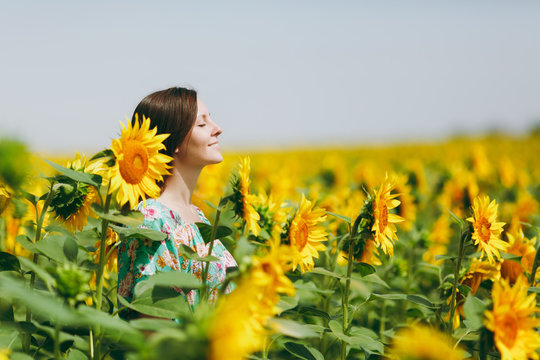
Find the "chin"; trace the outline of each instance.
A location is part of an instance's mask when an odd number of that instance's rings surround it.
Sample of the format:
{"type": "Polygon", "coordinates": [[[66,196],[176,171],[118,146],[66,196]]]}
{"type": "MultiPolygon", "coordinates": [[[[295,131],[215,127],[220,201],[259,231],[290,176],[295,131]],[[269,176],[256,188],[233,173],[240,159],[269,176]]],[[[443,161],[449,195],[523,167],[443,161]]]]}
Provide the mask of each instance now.
{"type": "Polygon", "coordinates": [[[222,162],[223,161],[223,157],[221,154],[218,156],[214,156],[210,159],[208,161],[209,165],[213,164],[217,164],[222,162]]]}

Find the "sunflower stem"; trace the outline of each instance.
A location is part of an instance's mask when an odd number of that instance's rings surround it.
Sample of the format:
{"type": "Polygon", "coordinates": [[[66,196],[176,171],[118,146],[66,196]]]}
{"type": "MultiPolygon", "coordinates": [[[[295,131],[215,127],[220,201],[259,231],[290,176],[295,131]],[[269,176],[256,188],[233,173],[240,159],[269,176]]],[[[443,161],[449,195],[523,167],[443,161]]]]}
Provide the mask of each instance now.
{"type": "Polygon", "coordinates": [[[54,348],[54,351],[56,359],[60,359],[61,356],[60,351],[60,327],[58,323],[56,323],[55,326],[54,348]]]}
{"type": "MultiPolygon", "coordinates": [[[[96,289],[96,308],[99,312],[101,309],[102,302],[103,282],[103,277],[105,262],[105,250],[106,244],[107,232],[109,221],[105,219],[102,219],[101,240],[100,238],[99,264],[96,275],[96,280],[97,284],[96,289]]],[[[99,351],[99,347],[95,345],[99,344],[99,336],[100,330],[99,325],[96,329],[96,341],[94,344],[95,348],[93,349],[95,354],[95,358],[100,359],[99,351]]],[[[104,213],[108,214],[109,210],[112,196],[107,189],[107,197],[105,203],[104,213]]],[[[109,186],[110,188],[110,181],[109,186]]]]}
{"type": "Polygon", "coordinates": [[[457,307],[456,300],[457,285],[459,281],[459,273],[463,257],[464,249],[464,243],[468,233],[461,230],[460,233],[460,237],[458,251],[458,255],[454,272],[454,280],[452,288],[452,292],[450,306],[449,332],[451,335],[453,331],[453,325],[455,312],[457,307]]]}
{"type": "MultiPolygon", "coordinates": [[[[220,218],[221,210],[217,209],[214,223],[212,229],[209,248],[207,255],[211,257],[214,244],[214,240],[216,236],[220,218]]],[[[209,296],[208,291],[207,277],[210,264],[210,261],[206,261],[203,265],[203,272],[202,276],[203,282],[203,293],[201,297],[202,301],[207,301],[209,296]]]]}
{"type": "Polygon", "coordinates": [[[529,276],[529,282],[530,286],[534,286],[536,272],[538,268],[540,260],[540,247],[539,247],[536,252],[531,272],[529,276]]]}
{"type": "MultiPolygon", "coordinates": [[[[330,294],[322,295],[321,304],[324,312],[328,314],[329,304],[331,296],[330,294]]],[[[319,351],[324,354],[326,347],[326,332],[322,332],[321,337],[319,343],[319,351]]],[[[330,254],[329,255],[330,250],[324,255],[324,268],[330,268],[329,258],[330,254]]],[[[327,289],[329,284],[330,279],[326,275],[323,279],[323,289],[327,289]]],[[[329,320],[325,316],[323,319],[323,326],[327,329],[329,320]]],[[[339,249],[336,245],[335,251],[339,253],[339,249]]]]}
{"type": "MultiPolygon", "coordinates": [[[[44,220],[49,206],[55,194],[54,181],[51,184],[50,190],[44,203],[43,208],[38,217],[37,203],[36,206],[36,215],[37,223],[35,236],[34,240],[34,244],[40,241],[41,237],[41,233],[44,220]]],[[[26,333],[23,340],[23,348],[26,353],[29,353],[30,347],[31,337],[30,333],[26,333]]],[[[30,280],[30,290],[32,291],[34,287],[35,279],[35,272],[32,272],[30,280]]],[[[31,323],[32,315],[30,308],[26,308],[26,321],[31,323]]],[[[32,260],[34,264],[37,264],[39,256],[39,254],[33,253],[32,260]]]]}
{"type": "MultiPolygon", "coordinates": [[[[346,336],[349,323],[348,316],[349,296],[351,273],[352,275],[353,259],[353,247],[352,249],[353,242],[351,241],[349,245],[348,254],[348,262],[346,282],[345,287],[343,299],[344,303],[343,310],[343,330],[346,336]]],[[[346,342],[342,340],[341,355],[342,360],[345,360],[346,354],[346,342]]],[[[355,235],[351,234],[351,238],[355,235]]]]}
{"type": "Polygon", "coordinates": [[[93,360],[94,360],[94,338],[93,333],[94,333],[93,329],[90,329],[89,335],[90,347],[90,359],[93,360]]]}

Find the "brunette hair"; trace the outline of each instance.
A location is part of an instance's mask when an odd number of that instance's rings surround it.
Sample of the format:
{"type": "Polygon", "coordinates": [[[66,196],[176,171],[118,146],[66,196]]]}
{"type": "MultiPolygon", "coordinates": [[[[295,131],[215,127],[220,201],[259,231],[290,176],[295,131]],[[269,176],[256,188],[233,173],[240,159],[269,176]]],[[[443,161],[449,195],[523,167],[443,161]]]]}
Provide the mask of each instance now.
{"type": "Polygon", "coordinates": [[[172,87],[172,88],[155,92],[145,97],[137,106],[131,118],[133,124],[135,121],[135,114],[139,114],[139,120],[141,123],[143,115],[150,119],[150,129],[157,127],[157,134],[171,134],[163,143],[167,149],[162,151],[165,155],[173,156],[174,150],[184,142],[190,133],[197,118],[197,93],[195,90],[178,87],[172,87]]]}
{"type": "MultiPolygon", "coordinates": [[[[150,129],[157,127],[157,134],[171,134],[164,142],[166,149],[161,152],[172,157],[176,148],[184,143],[187,137],[188,138],[196,119],[198,109],[197,104],[197,95],[196,90],[179,87],[173,87],[168,89],[163,90],[152,93],[141,100],[134,112],[132,118],[132,124],[135,124],[135,114],[138,114],[139,122],[142,122],[143,115],[150,119],[150,129]]],[[[159,186],[163,189],[163,183],[159,186]]]]}

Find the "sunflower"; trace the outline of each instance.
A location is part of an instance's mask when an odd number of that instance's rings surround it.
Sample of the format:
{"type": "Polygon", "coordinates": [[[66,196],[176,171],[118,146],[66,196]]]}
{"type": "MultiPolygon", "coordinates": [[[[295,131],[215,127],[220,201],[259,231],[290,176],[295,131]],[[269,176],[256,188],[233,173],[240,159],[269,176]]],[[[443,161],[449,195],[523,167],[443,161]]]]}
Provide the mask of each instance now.
{"type": "Polygon", "coordinates": [[[540,334],[534,329],[540,325],[540,320],[533,315],[540,310],[536,305],[536,294],[533,293],[528,295],[528,283],[524,276],[520,276],[513,287],[504,279],[502,279],[494,284],[492,291],[493,309],[485,312],[485,326],[494,333],[494,342],[501,355],[502,360],[519,359],[538,358],[536,351],[540,346],[540,334]]]}
{"type": "Polygon", "coordinates": [[[396,207],[400,204],[400,200],[393,199],[400,194],[391,194],[391,192],[394,188],[394,184],[386,177],[379,189],[375,194],[373,205],[374,223],[371,231],[374,232],[374,240],[376,245],[382,249],[385,254],[393,255],[393,241],[397,239],[396,231],[397,231],[395,224],[404,221],[403,218],[395,214],[389,213],[389,210],[396,207]]]}
{"type": "Polygon", "coordinates": [[[536,252],[535,246],[536,238],[530,240],[525,237],[521,228],[520,227],[511,232],[507,232],[508,242],[509,246],[506,252],[520,257],[522,261],[506,259],[501,263],[501,276],[508,280],[512,285],[516,280],[525,271],[530,274],[532,270],[534,260],[536,252]]]}
{"type": "MultiPolygon", "coordinates": [[[[105,263],[105,275],[108,272],[117,272],[117,248],[116,246],[119,240],[118,234],[109,227],[107,230],[107,237],[105,240],[105,256],[108,252],[112,251],[108,259],[107,263],[105,263]]],[[[96,263],[99,261],[98,256],[100,252],[100,248],[101,242],[99,239],[94,245],[95,251],[90,253],[92,254],[96,263]]],[[[106,277],[108,278],[108,274],[106,277]]]]}
{"type": "Polygon", "coordinates": [[[253,285],[265,288],[269,288],[277,293],[283,293],[293,297],[295,293],[295,289],[290,279],[284,274],[292,268],[293,253],[291,247],[282,245],[278,237],[267,242],[269,246],[268,252],[261,257],[253,257],[251,275],[253,285]]]}
{"type": "Polygon", "coordinates": [[[478,245],[483,257],[486,253],[490,262],[495,262],[494,257],[500,258],[499,250],[505,251],[508,247],[510,245],[499,238],[503,230],[504,222],[496,222],[498,206],[495,199],[490,202],[488,195],[475,197],[472,209],[474,213],[474,217],[467,218],[467,221],[473,222],[474,231],[472,237],[474,241],[474,245],[478,245]]]}
{"type": "Polygon", "coordinates": [[[271,236],[277,236],[283,232],[283,225],[287,219],[287,215],[282,205],[282,201],[275,198],[272,193],[267,196],[264,190],[261,190],[254,205],[255,208],[260,217],[259,222],[261,228],[266,230],[267,233],[271,236]]]}
{"type": "Polygon", "coordinates": [[[260,289],[256,286],[252,286],[248,278],[240,282],[239,286],[233,291],[219,300],[212,318],[208,336],[210,341],[209,352],[209,359],[214,360],[244,360],[250,354],[263,348],[264,343],[264,339],[267,333],[265,326],[267,320],[272,312],[265,302],[259,302],[260,294],[260,289]]]}
{"type": "MultiPolygon", "coordinates": [[[[486,280],[497,281],[501,278],[501,263],[491,263],[487,261],[483,261],[476,258],[473,258],[472,262],[466,274],[461,278],[460,283],[471,288],[470,294],[476,294],[482,282],[486,280]]],[[[458,288],[456,295],[456,300],[457,306],[453,321],[453,328],[456,329],[460,323],[460,318],[465,316],[464,309],[464,304],[465,300],[458,288]]],[[[444,320],[448,321],[450,314],[449,312],[444,320]]],[[[446,302],[449,304],[451,300],[451,295],[446,302]]]]}
{"type": "MultiPolygon", "coordinates": [[[[96,217],[91,207],[98,197],[96,189],[88,184],[77,182],[63,175],[55,176],[56,182],[66,184],[65,188],[61,186],[55,195],[50,205],[56,216],[59,219],[72,231],[78,230],[81,231],[87,223],[88,216],[96,217]]],[[[88,172],[86,165],[86,158],[77,152],[73,161],[67,163],[66,167],[72,170],[83,172],[88,172]]]]}
{"type": "Polygon", "coordinates": [[[439,201],[443,209],[449,209],[460,218],[465,216],[465,211],[472,205],[472,200],[478,195],[479,189],[475,174],[459,165],[451,167],[451,178],[445,182],[439,201]]]}
{"type": "Polygon", "coordinates": [[[8,348],[2,348],[4,349],[0,349],[0,360],[9,360],[12,350],[8,348]]]}
{"type": "Polygon", "coordinates": [[[150,129],[150,119],[143,116],[143,121],[139,121],[138,114],[135,114],[135,120],[132,124],[129,120],[127,129],[121,122],[122,129],[120,138],[113,140],[111,148],[116,158],[115,163],[111,169],[110,178],[110,193],[118,192],[115,197],[120,207],[129,201],[131,209],[136,206],[140,197],[147,195],[151,197],[159,197],[160,189],[156,181],[163,181],[163,175],[170,175],[168,170],[171,166],[167,164],[173,159],[159,151],[165,149],[163,142],[170,134],[163,134],[157,135],[157,128],[150,129]]]}
{"type": "Polygon", "coordinates": [[[454,347],[452,340],[435,329],[422,325],[417,324],[410,327],[400,329],[393,338],[392,346],[388,354],[388,359],[432,360],[460,360],[465,358],[465,353],[458,347],[454,347]]]}
{"type": "Polygon", "coordinates": [[[251,172],[250,163],[250,157],[246,157],[241,160],[239,167],[239,174],[233,184],[233,198],[234,208],[236,215],[245,221],[247,231],[251,231],[254,236],[258,236],[261,230],[258,221],[260,220],[260,216],[255,209],[253,204],[257,202],[257,197],[250,193],[250,170],[251,172]]]}
{"type": "Polygon", "coordinates": [[[447,253],[447,245],[450,241],[452,230],[450,226],[450,222],[449,217],[445,214],[441,214],[434,223],[428,238],[430,242],[428,249],[423,255],[423,260],[432,264],[437,264],[441,262],[441,260],[436,261],[435,258],[436,255],[443,255],[447,253]]]}
{"type": "Polygon", "coordinates": [[[318,251],[325,251],[327,247],[320,242],[327,240],[327,234],[322,226],[317,225],[326,220],[326,215],[324,209],[312,209],[312,203],[306,199],[302,193],[300,206],[289,226],[289,238],[290,244],[295,250],[295,255],[293,259],[293,271],[299,265],[302,273],[312,269],[314,265],[313,257],[318,258],[318,251]]]}
{"type": "MultiPolygon", "coordinates": [[[[375,244],[373,240],[367,239],[363,244],[361,255],[359,257],[355,257],[352,259],[359,262],[366,263],[372,265],[382,265],[382,263],[378,256],[379,253],[375,244]]],[[[340,250],[338,255],[337,264],[340,266],[346,265],[348,262],[348,255],[346,251],[340,250]]]]}
{"type": "Polygon", "coordinates": [[[397,215],[398,215],[404,218],[404,220],[400,227],[407,231],[411,230],[416,218],[417,208],[415,201],[412,195],[412,189],[408,182],[408,176],[404,175],[399,176],[395,185],[395,190],[400,193],[399,198],[400,204],[396,208],[397,215]]]}

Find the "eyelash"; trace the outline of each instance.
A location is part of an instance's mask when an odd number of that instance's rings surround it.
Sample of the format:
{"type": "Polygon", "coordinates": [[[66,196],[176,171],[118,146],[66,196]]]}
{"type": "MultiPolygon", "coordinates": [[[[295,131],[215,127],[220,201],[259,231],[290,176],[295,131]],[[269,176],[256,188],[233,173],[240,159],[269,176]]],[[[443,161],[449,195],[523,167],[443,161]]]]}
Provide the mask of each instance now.
{"type": "Polygon", "coordinates": [[[207,125],[204,123],[198,125],[199,127],[203,127],[207,125]]]}

